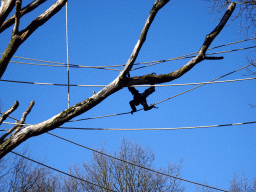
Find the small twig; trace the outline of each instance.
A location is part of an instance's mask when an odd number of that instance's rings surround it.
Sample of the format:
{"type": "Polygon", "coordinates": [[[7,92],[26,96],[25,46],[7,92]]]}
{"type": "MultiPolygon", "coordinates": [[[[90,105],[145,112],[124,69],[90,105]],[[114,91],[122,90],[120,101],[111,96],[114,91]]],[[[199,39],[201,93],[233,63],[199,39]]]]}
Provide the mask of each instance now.
{"type": "Polygon", "coordinates": [[[16,100],[15,102],[11,108],[10,108],[5,112],[4,112],[0,118],[0,126],[2,123],[8,116],[9,115],[18,108],[19,104],[18,100],[17,102],[16,100]]]}
{"type": "MultiPolygon", "coordinates": [[[[35,102],[32,100],[30,103],[29,107],[27,109],[23,114],[21,119],[20,124],[24,124],[25,121],[27,116],[30,112],[33,107],[35,102]]],[[[17,132],[21,131],[20,130],[23,126],[18,125],[13,134],[11,135],[15,135],[17,132]]]]}
{"type": "MultiPolygon", "coordinates": [[[[39,6],[43,3],[47,1],[48,0],[35,0],[20,10],[20,17],[21,17],[37,8],[39,6]]],[[[15,23],[15,14],[7,20],[1,25],[0,26],[0,33],[1,33],[5,30],[11,26],[15,23]]]]}
{"type": "Polygon", "coordinates": [[[29,106],[25,112],[23,114],[20,122],[17,120],[15,120],[16,123],[18,123],[14,126],[6,133],[0,138],[0,145],[4,140],[7,136],[8,136],[13,132],[12,136],[16,134],[18,132],[19,132],[22,127],[23,127],[22,124],[24,124],[25,120],[27,116],[30,112],[32,108],[34,105],[34,101],[31,101],[29,106]]]}
{"type": "Polygon", "coordinates": [[[21,14],[20,15],[21,7],[21,0],[16,0],[15,6],[16,4],[15,13],[15,22],[13,30],[13,34],[11,35],[17,35],[19,31],[18,32],[20,20],[21,14]]]}

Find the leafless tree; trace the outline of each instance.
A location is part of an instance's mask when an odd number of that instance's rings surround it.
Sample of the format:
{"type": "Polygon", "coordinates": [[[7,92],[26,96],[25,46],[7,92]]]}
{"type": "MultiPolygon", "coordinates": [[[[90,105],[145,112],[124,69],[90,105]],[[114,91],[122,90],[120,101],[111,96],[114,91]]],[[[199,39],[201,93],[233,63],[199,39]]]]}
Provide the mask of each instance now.
{"type": "Polygon", "coordinates": [[[235,172],[234,176],[230,182],[230,189],[228,189],[232,192],[255,192],[256,190],[256,178],[254,177],[251,183],[249,181],[247,176],[243,173],[242,174],[241,178],[238,178],[236,173],[235,172]]]}
{"type": "MultiPolygon", "coordinates": [[[[172,178],[148,171],[139,167],[116,160],[94,152],[91,162],[84,162],[81,167],[78,165],[71,168],[71,173],[90,182],[115,191],[125,192],[146,191],[153,191],[162,192],[166,191],[171,192],[181,192],[185,190],[185,188],[178,179],[172,178]]],[[[143,150],[142,146],[135,142],[128,141],[123,139],[119,150],[115,151],[114,156],[140,166],[155,169],[152,164],[156,157],[149,147],[143,150]]],[[[94,185],[89,184],[82,181],[78,181],[68,177],[65,182],[63,191],[85,191],[89,192],[104,191],[104,190],[94,185]]],[[[176,177],[181,177],[182,160],[179,165],[173,164],[169,164],[167,169],[159,168],[158,171],[163,172],[176,177]]],[[[105,152],[104,147],[102,147],[100,151],[105,152]]]]}
{"type": "Polygon", "coordinates": [[[5,158],[0,159],[0,191],[4,191],[5,187],[4,187],[6,183],[5,180],[6,177],[10,171],[9,170],[9,166],[8,168],[7,164],[9,161],[9,157],[7,156],[3,157],[5,158]]]}
{"type": "Polygon", "coordinates": [[[242,35],[246,35],[247,36],[251,29],[252,34],[255,35],[256,19],[256,1],[254,0],[239,0],[235,1],[221,0],[205,0],[203,1],[208,1],[213,3],[211,9],[212,12],[216,12],[219,14],[221,14],[231,2],[236,2],[237,5],[238,3],[238,8],[236,14],[232,17],[231,22],[237,19],[241,20],[240,21],[240,25],[239,26],[240,30],[239,31],[242,35]]]}
{"type": "MultiPolygon", "coordinates": [[[[135,61],[145,40],[150,27],[156,15],[170,0],[155,0],[137,43],[131,55],[123,69],[113,81],[100,91],[94,94],[90,97],[72,106],[47,120],[37,124],[24,127],[23,125],[17,125],[17,127],[11,129],[5,136],[0,144],[0,158],[4,157],[7,154],[13,149],[26,140],[34,136],[40,135],[46,132],[54,129],[62,125],[77,116],[91,109],[102,102],[104,99],[125,87],[128,87],[133,85],[152,84],[159,84],[169,82],[182,76],[190,70],[197,64],[208,59],[214,60],[223,59],[223,57],[206,57],[205,55],[208,48],[221,31],[232,14],[236,6],[236,3],[232,2],[228,7],[220,22],[212,32],[206,36],[205,40],[198,53],[198,54],[187,63],[176,71],[164,74],[157,75],[149,74],[141,75],[143,76],[127,77],[135,61]]],[[[16,21],[14,25],[13,36],[9,45],[2,58],[7,64],[0,64],[6,66],[14,52],[16,51],[18,46],[28,37],[31,32],[44,23],[55,13],[62,7],[65,1],[58,0],[52,7],[36,19],[26,28],[20,32],[17,30],[20,17],[21,17],[21,12],[19,0],[16,1],[16,11],[15,15],[16,21]]],[[[9,9],[14,7],[14,0],[4,0],[1,7],[7,8],[5,9],[1,8],[0,15],[1,21],[5,20],[6,16],[5,16],[9,9]]],[[[27,111],[24,113],[21,121],[25,122],[26,116],[33,106],[32,102],[27,111]]],[[[4,69],[0,69],[3,74],[5,66],[4,69]]]]}
{"type": "MultiPolygon", "coordinates": [[[[28,192],[41,191],[50,192],[59,191],[60,183],[59,177],[55,175],[48,169],[35,164],[21,157],[16,156],[12,157],[8,156],[0,160],[0,188],[1,192],[28,192]],[[4,166],[2,166],[4,162],[4,166]],[[8,162],[7,160],[8,157],[8,162]]],[[[29,156],[25,149],[22,153],[22,155],[29,156]]]]}
{"type": "MultiPolygon", "coordinates": [[[[230,185],[229,190],[231,192],[255,192],[256,190],[256,178],[254,177],[250,183],[249,180],[247,176],[243,173],[242,174],[240,178],[238,177],[236,173],[235,173],[233,177],[230,181],[230,185]]],[[[211,189],[204,187],[200,186],[196,186],[196,192],[214,192],[218,190],[211,189]]],[[[205,184],[207,184],[206,181],[205,184]]]]}

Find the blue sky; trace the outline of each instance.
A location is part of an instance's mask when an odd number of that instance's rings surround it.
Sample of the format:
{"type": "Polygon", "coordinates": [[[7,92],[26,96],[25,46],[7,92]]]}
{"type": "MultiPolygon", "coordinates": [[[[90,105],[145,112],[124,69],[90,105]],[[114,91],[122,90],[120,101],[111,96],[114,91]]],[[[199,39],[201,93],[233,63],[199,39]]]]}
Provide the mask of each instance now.
{"type": "MultiPolygon", "coordinates": [[[[235,126],[201,129],[158,131],[92,131],[55,129],[53,133],[91,148],[99,148],[103,142],[107,151],[113,151],[119,147],[122,138],[134,139],[145,147],[149,145],[156,155],[155,167],[167,166],[167,160],[177,164],[182,157],[184,161],[182,176],[187,180],[203,182],[224,189],[228,189],[230,181],[235,171],[240,175],[244,172],[251,180],[255,175],[256,149],[256,135],[255,124],[235,126]]],[[[121,65],[126,63],[136,43],[153,4],[155,0],[132,0],[84,1],[69,1],[68,10],[70,63],[89,66],[121,65]]],[[[158,128],[187,127],[255,121],[255,110],[248,105],[255,104],[255,80],[238,82],[206,85],[158,105],[159,108],[126,115],[69,123],[63,126],[95,128],[158,128]]],[[[218,18],[213,22],[216,15],[209,13],[211,4],[204,1],[176,1],[170,3],[159,11],[149,31],[147,39],[142,48],[136,62],[145,62],[169,59],[198,51],[204,42],[205,36],[211,32],[218,23],[218,18]]],[[[67,87],[0,82],[0,96],[4,112],[17,100],[21,103],[19,107],[11,116],[19,119],[28,106],[31,100],[35,100],[35,105],[26,121],[30,124],[40,123],[67,108],[67,87]]],[[[66,44],[65,7],[44,25],[39,28],[18,50],[16,56],[66,63],[66,44]]],[[[30,147],[32,157],[36,159],[47,159],[47,164],[67,172],[70,164],[91,160],[91,152],[45,134],[29,139],[18,147],[17,151],[21,150],[26,146],[30,147]]],[[[220,61],[203,61],[182,77],[166,84],[206,82],[249,64],[246,57],[253,58],[255,54],[250,50],[219,54],[225,58],[220,61]]],[[[9,80],[51,83],[67,83],[67,68],[25,65],[10,63],[2,79],[9,80]]],[[[84,114],[80,115],[77,119],[127,112],[131,110],[129,104],[133,96],[125,88],[110,96],[96,107],[84,114]]],[[[106,85],[116,78],[118,72],[99,69],[70,68],[70,84],[99,85],[106,85]]],[[[165,63],[145,68],[131,72],[131,76],[142,75],[154,72],[160,74],[174,71],[190,60],[185,59],[165,63]]],[[[238,33],[239,20],[224,28],[212,44],[212,47],[244,39],[238,33]]],[[[149,96],[148,103],[155,103],[184,91],[193,87],[192,85],[174,87],[156,87],[156,92],[149,96]]],[[[93,90],[98,92],[101,88],[95,87],[70,87],[71,106],[93,95],[93,90]]],[[[48,1],[39,8],[24,17],[21,23],[20,29],[24,28],[37,16],[50,6],[55,1],[48,1]]],[[[224,47],[206,52],[211,53],[256,45],[251,41],[224,47]]],[[[3,53],[9,41],[12,27],[1,34],[0,53],[3,53]]],[[[245,69],[220,80],[226,80],[248,78],[243,74],[249,74],[245,69]]],[[[184,183],[187,187],[187,191],[194,191],[194,185],[184,183]]],[[[14,59],[12,61],[31,62],[26,60],[14,59]]],[[[0,128],[9,128],[7,124],[0,128]]],[[[141,93],[146,88],[139,88],[141,93]]]]}

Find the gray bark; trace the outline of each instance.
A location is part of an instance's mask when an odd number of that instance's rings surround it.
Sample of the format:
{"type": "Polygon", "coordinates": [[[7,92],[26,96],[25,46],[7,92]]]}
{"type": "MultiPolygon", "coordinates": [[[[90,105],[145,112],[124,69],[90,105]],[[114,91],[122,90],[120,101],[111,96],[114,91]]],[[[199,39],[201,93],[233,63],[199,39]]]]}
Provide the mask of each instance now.
{"type": "MultiPolygon", "coordinates": [[[[25,7],[21,9],[20,14],[21,17],[28,13],[32,11],[43,3],[47,1],[45,0],[37,0],[33,1],[33,2],[29,4],[25,7]]],[[[1,33],[12,25],[13,25],[15,21],[15,17],[14,15],[7,20],[2,23],[2,25],[0,22],[0,33],[1,33]]],[[[1,9],[0,12],[1,14],[1,9]]],[[[1,19],[1,15],[0,17],[1,19]]]]}
{"type": "Polygon", "coordinates": [[[7,17],[10,13],[13,8],[14,8],[15,4],[15,0],[1,0],[0,15],[0,27],[6,19],[7,17]]]}

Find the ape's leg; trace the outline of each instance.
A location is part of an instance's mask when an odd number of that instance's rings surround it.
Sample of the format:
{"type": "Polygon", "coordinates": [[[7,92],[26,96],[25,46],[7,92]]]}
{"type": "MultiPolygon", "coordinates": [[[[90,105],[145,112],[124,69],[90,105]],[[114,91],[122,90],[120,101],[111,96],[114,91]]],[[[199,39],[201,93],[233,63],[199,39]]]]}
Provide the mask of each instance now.
{"type": "Polygon", "coordinates": [[[147,102],[145,97],[141,102],[142,106],[144,107],[144,111],[150,110],[149,109],[147,102]]]}
{"type": "Polygon", "coordinates": [[[137,111],[135,105],[135,101],[133,100],[129,102],[132,109],[131,114],[134,114],[132,113],[137,111]]]}
{"type": "Polygon", "coordinates": [[[144,110],[145,111],[147,111],[153,108],[158,108],[153,105],[152,106],[148,107],[150,106],[145,107],[144,110]]]}
{"type": "Polygon", "coordinates": [[[153,105],[152,106],[148,106],[146,99],[144,100],[142,100],[144,101],[140,103],[143,105],[144,109],[144,111],[147,111],[153,108],[158,108],[153,105]]]}

